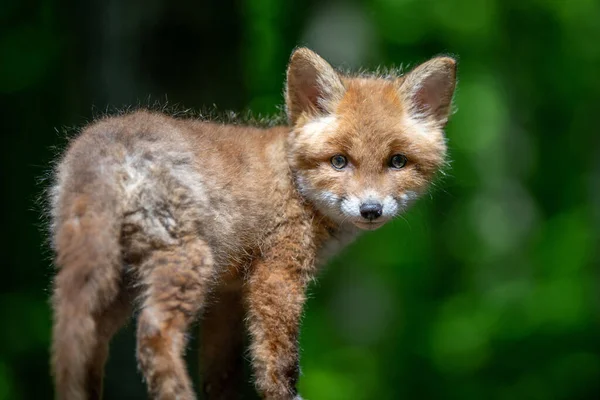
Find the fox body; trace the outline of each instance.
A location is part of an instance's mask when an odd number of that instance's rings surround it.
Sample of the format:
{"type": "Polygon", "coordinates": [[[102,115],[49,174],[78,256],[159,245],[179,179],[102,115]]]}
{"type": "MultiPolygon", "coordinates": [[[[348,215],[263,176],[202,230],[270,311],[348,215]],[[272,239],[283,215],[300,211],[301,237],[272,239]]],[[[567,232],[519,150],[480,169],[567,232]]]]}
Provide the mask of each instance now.
{"type": "Polygon", "coordinates": [[[434,58],[402,76],[346,76],[335,71],[325,60],[306,48],[293,52],[287,72],[286,103],[289,125],[265,129],[181,119],[145,111],[95,121],[73,140],[56,169],[56,179],[51,193],[52,237],[58,271],[54,284],[53,370],[58,399],[96,399],[101,398],[103,369],[111,337],[135,311],[137,318],[137,358],[152,399],[191,399],[195,397],[182,357],[190,324],[202,314],[202,352],[203,390],[207,398],[235,398],[244,326],[250,331],[250,353],[257,390],[266,399],[295,399],[299,372],[297,339],[306,289],[324,260],[362,231],[375,229],[402,213],[425,189],[446,158],[444,132],[455,84],[455,61],[447,57],[434,58]]]}

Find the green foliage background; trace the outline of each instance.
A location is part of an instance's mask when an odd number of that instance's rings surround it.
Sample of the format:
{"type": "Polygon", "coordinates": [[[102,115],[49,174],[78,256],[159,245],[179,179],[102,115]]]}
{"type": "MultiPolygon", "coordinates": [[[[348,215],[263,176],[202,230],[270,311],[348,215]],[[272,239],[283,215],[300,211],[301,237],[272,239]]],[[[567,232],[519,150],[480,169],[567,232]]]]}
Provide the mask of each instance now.
{"type": "MultiPolygon", "coordinates": [[[[43,187],[37,183],[53,158],[52,146],[63,146],[63,127],[81,126],[108,107],[161,101],[197,109],[216,104],[218,109],[273,114],[280,103],[285,66],[290,51],[298,44],[308,45],[341,68],[412,65],[442,52],[459,56],[459,84],[456,99],[457,111],[447,129],[453,166],[432,192],[402,219],[364,237],[329,265],[311,292],[301,338],[303,375],[300,382],[301,393],[308,399],[597,399],[600,393],[600,241],[600,146],[598,120],[600,101],[600,2],[593,0],[376,0],[336,1],[228,0],[167,2],[0,0],[0,86],[2,117],[2,189],[3,265],[0,286],[0,399],[36,399],[53,398],[48,366],[51,316],[48,304],[50,282],[53,275],[50,255],[44,248],[35,199],[43,187]]],[[[114,340],[106,381],[106,398],[146,398],[134,360],[133,326],[128,327],[114,340]]],[[[188,353],[192,371],[197,371],[195,344],[188,353]]]]}

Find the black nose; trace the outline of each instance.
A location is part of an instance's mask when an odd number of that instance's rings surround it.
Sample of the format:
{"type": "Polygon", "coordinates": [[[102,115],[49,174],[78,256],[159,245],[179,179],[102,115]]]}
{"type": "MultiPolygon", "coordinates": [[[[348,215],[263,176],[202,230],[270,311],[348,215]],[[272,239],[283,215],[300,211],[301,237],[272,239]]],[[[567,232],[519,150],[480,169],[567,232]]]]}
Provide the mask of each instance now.
{"type": "Polygon", "coordinates": [[[379,203],[375,203],[371,202],[369,203],[365,203],[361,204],[360,208],[360,212],[363,217],[371,221],[379,218],[382,214],[382,205],[379,203]]]}

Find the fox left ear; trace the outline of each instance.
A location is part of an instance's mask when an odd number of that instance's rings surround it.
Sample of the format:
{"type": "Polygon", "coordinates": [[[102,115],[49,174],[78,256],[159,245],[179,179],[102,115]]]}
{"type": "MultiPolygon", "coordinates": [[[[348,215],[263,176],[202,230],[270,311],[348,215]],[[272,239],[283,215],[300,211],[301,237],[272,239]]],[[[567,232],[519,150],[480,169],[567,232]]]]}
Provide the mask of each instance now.
{"type": "Polygon", "coordinates": [[[312,114],[324,114],[332,112],[335,104],[343,97],[345,89],[340,77],[330,64],[314,52],[306,48],[299,48],[292,53],[287,72],[287,80],[285,97],[288,119],[293,125],[303,113],[312,114]]]}
{"type": "Polygon", "coordinates": [[[418,66],[408,73],[403,79],[400,88],[401,97],[409,104],[411,114],[416,118],[427,119],[433,122],[440,127],[444,127],[448,120],[451,108],[452,97],[455,89],[456,79],[456,62],[453,58],[447,57],[436,57],[418,66]]]}

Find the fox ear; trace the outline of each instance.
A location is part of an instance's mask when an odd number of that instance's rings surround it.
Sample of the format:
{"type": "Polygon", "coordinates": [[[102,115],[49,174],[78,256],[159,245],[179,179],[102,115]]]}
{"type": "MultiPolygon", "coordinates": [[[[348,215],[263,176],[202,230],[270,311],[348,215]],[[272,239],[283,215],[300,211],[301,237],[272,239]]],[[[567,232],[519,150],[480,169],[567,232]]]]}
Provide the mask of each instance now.
{"type": "Polygon", "coordinates": [[[345,89],[340,77],[330,64],[314,52],[306,48],[299,48],[292,53],[287,71],[287,80],[285,97],[287,113],[289,121],[294,124],[303,113],[314,114],[323,114],[333,112],[333,107],[343,96],[345,89]]]}
{"type": "Polygon", "coordinates": [[[400,87],[400,92],[403,99],[409,104],[410,112],[414,117],[431,121],[440,127],[444,127],[447,123],[451,108],[451,104],[456,82],[456,62],[453,58],[447,57],[436,57],[416,67],[405,76],[400,87]]]}

